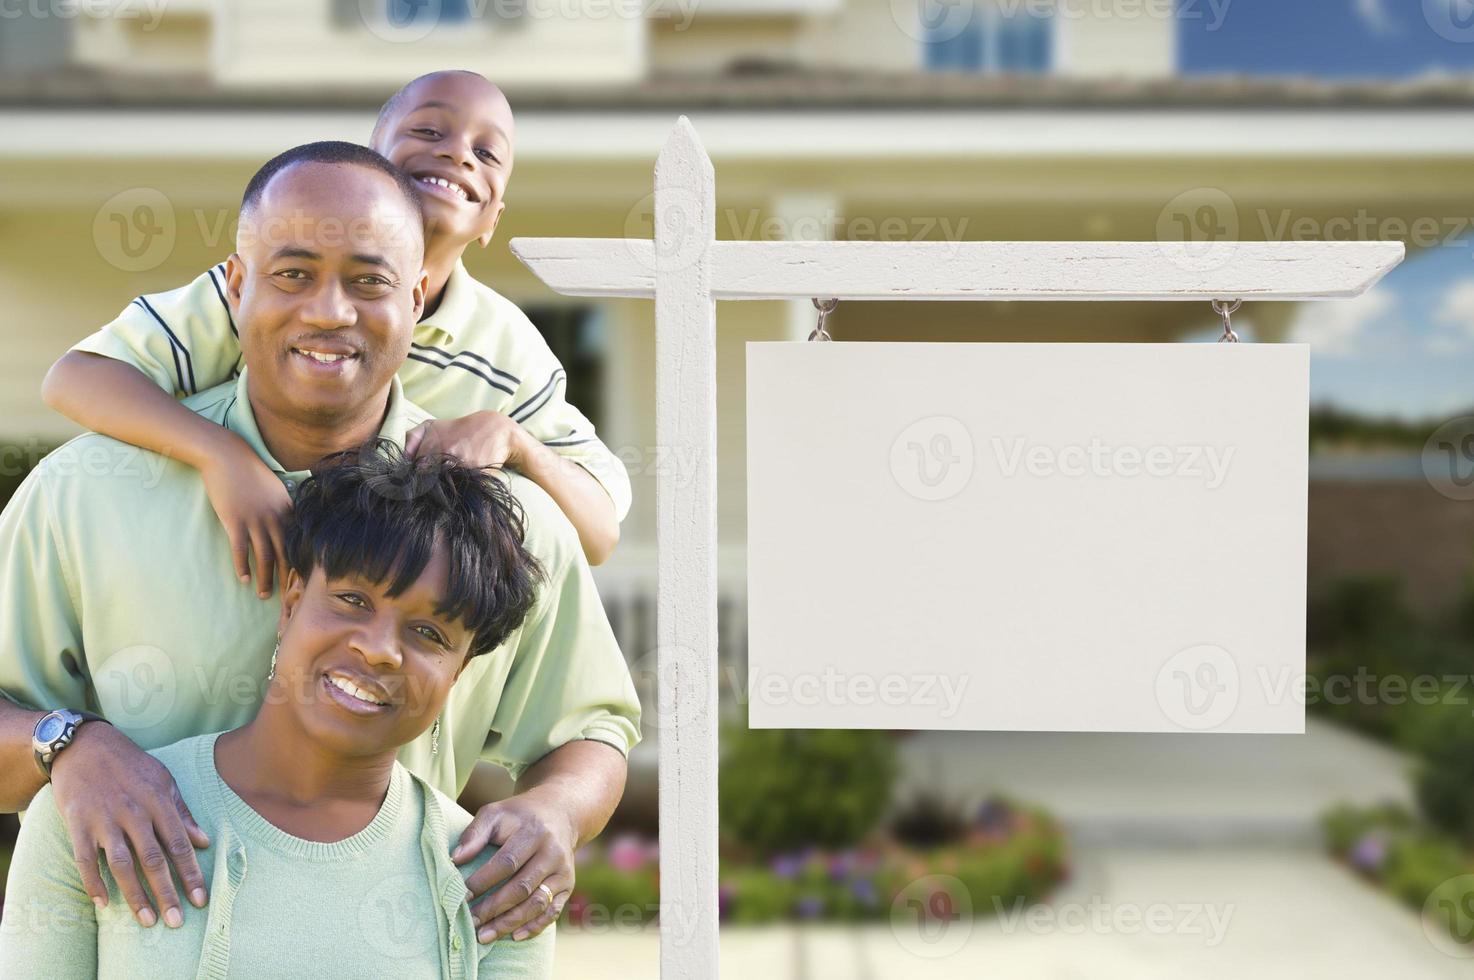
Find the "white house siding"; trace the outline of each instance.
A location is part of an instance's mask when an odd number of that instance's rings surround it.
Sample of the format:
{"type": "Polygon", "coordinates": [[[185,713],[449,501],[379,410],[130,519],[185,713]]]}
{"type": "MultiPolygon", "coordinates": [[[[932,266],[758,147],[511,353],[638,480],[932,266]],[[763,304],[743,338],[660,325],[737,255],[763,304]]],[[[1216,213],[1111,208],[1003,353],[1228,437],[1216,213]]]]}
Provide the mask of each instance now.
{"type": "MultiPolygon", "coordinates": [[[[216,21],[215,75],[220,84],[297,88],[315,85],[380,83],[391,89],[419,74],[449,66],[479,70],[505,84],[547,83],[564,84],[629,81],[644,76],[644,18],[623,16],[633,5],[617,0],[604,4],[572,5],[533,3],[541,13],[514,21],[499,20],[489,14],[459,25],[442,25],[412,43],[385,38],[352,19],[346,25],[335,23],[330,5],[289,0],[259,0],[253,3],[227,6],[216,21]],[[566,8],[582,11],[578,16],[554,16],[566,8]]],[[[490,0],[471,0],[473,13],[498,9],[490,0]]],[[[371,5],[348,4],[352,10],[371,5]]]]}

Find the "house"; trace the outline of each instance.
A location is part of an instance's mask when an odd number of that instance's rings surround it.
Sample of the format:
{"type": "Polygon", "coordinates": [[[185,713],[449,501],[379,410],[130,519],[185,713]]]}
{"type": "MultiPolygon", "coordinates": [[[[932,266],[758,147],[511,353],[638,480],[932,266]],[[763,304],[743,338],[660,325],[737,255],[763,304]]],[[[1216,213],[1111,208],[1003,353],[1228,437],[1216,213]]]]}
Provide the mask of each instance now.
{"type": "MultiPolygon", "coordinates": [[[[678,113],[692,117],[718,170],[717,237],[1201,241],[1386,236],[1420,247],[1416,223],[1429,215],[1474,215],[1474,84],[1457,76],[1388,83],[1184,76],[1177,42],[1182,18],[1222,16],[1222,6],[1203,0],[701,0],[259,0],[97,0],[50,12],[13,8],[0,30],[0,287],[7,298],[8,356],[0,367],[0,438],[38,447],[73,431],[41,405],[37,387],[47,366],[71,343],[110,318],[135,295],[184,282],[229,252],[238,194],[257,165],[284,147],[320,138],[366,140],[378,105],[405,79],[439,67],[473,67],[504,85],[518,114],[517,166],[496,243],[468,260],[473,272],[528,309],[569,368],[570,392],[629,466],[637,498],[616,557],[597,572],[629,658],[652,680],[654,473],[681,464],[654,441],[652,308],[644,301],[570,299],[551,294],[508,254],[512,236],[648,236],[653,158],[678,113]]],[[[829,323],[844,340],[1175,340],[1216,328],[1207,304],[928,303],[842,303],[829,323]]],[[[743,650],[744,526],[744,342],[807,337],[815,311],[805,301],[725,303],[719,312],[719,489],[724,659],[737,671],[743,650]]],[[[1291,304],[1259,304],[1239,314],[1258,339],[1283,339],[1296,312],[1291,304]]]]}

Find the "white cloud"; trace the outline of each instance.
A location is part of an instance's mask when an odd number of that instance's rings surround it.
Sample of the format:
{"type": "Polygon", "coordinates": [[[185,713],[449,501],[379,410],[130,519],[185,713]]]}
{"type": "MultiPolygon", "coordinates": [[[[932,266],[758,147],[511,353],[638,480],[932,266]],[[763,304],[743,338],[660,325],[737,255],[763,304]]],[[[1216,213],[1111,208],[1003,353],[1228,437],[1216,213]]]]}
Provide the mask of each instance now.
{"type": "Polygon", "coordinates": [[[1357,16],[1374,34],[1389,34],[1396,33],[1397,26],[1384,5],[1385,0],[1353,0],[1354,9],[1357,16]]]}
{"type": "Polygon", "coordinates": [[[1433,315],[1433,322],[1436,328],[1442,328],[1429,337],[1427,347],[1431,352],[1444,353],[1462,349],[1474,340],[1474,277],[1465,276],[1450,283],[1445,290],[1433,315]]]}
{"type": "Polygon", "coordinates": [[[1387,323],[1397,304],[1395,294],[1389,290],[1375,289],[1354,299],[1305,303],[1290,333],[1291,341],[1311,344],[1315,355],[1344,357],[1358,354],[1368,326],[1387,323]]]}

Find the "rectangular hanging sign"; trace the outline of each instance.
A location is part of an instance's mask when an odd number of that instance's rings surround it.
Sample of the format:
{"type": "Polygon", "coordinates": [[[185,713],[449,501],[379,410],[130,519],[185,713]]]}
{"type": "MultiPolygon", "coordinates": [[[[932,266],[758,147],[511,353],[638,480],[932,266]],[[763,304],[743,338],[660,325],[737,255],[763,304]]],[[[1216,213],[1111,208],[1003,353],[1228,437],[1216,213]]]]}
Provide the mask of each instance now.
{"type": "Polygon", "coordinates": [[[1308,347],[1288,344],[988,344],[750,343],[747,357],[749,720],[751,727],[1267,733],[1304,731],[1308,347]]]}

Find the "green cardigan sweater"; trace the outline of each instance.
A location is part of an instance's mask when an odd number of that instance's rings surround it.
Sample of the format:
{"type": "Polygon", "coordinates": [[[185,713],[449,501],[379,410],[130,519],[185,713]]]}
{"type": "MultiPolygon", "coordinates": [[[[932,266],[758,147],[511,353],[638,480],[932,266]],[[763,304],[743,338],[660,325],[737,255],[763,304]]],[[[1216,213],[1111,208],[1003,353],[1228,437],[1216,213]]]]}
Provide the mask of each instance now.
{"type": "Polygon", "coordinates": [[[390,976],[407,980],[544,979],[551,975],[554,929],[518,943],[504,937],[488,947],[477,942],[463,881],[491,855],[489,850],[467,865],[454,866],[448,854],[472,815],[396,762],[385,802],[367,827],[345,840],[324,844],[295,837],[270,824],[220,779],[213,757],[218,733],[185,739],[152,752],[171,772],[189,809],[212,840],[210,848],[196,851],[211,896],[205,910],[183,903],[184,925],[172,930],[160,921],[146,930],[136,922],[105,864],[101,872],[110,892],[107,908],[97,910],[83,889],[66,832],[48,785],[37,795],[24,821],[10,869],[0,930],[0,977],[189,980],[268,980],[309,975],[319,980],[390,976]]]}

